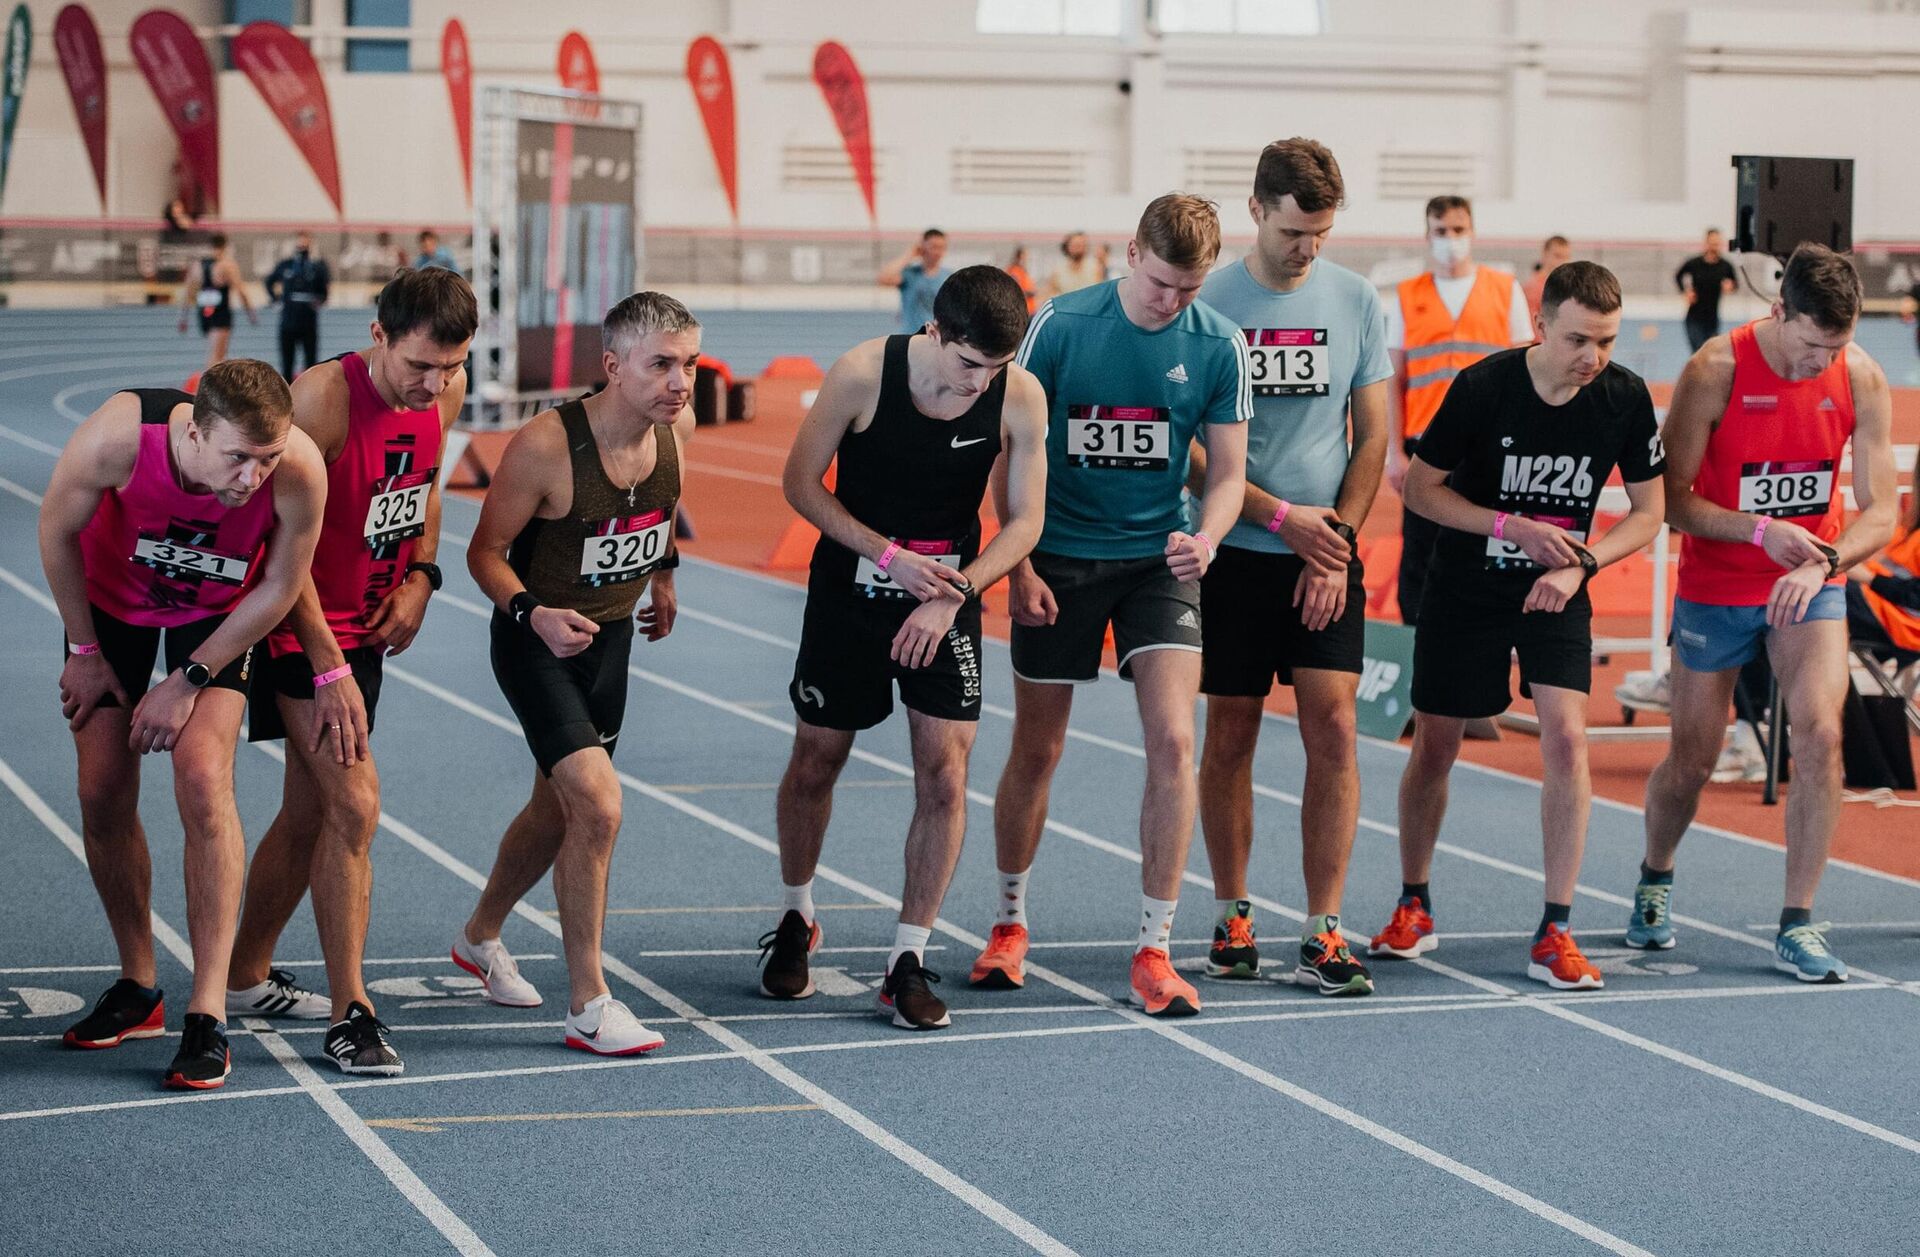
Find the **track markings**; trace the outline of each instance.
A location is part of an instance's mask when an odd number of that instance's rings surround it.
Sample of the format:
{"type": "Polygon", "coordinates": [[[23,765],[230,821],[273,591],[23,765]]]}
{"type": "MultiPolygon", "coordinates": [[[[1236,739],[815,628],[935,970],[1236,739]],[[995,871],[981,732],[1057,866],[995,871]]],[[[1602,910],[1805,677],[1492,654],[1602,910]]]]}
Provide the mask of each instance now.
{"type": "Polygon", "coordinates": [[[697,1108],[446,1116],[367,1119],[368,1126],[425,1134],[441,1133],[449,1126],[476,1124],[557,1122],[592,1120],[674,1118],[779,1114],[821,1111],[817,1104],[790,1104],[697,1108]]]}

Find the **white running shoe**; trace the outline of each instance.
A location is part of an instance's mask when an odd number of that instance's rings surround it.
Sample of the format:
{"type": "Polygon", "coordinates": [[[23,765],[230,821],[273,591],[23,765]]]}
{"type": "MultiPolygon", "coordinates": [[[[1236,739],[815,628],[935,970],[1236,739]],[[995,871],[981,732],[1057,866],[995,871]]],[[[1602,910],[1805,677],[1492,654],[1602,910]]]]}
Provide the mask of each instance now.
{"type": "Polygon", "coordinates": [[[1745,721],[1737,721],[1731,728],[1710,779],[1717,783],[1755,783],[1765,781],[1767,766],[1766,753],[1757,736],[1745,721]]]}
{"type": "Polygon", "coordinates": [[[1615,699],[1630,710],[1663,713],[1670,712],[1670,687],[1669,674],[1640,670],[1628,672],[1614,691],[1615,699]]]}
{"type": "Polygon", "coordinates": [[[542,996],[532,984],[522,977],[513,958],[498,938],[476,944],[468,943],[463,932],[457,935],[451,950],[451,959],[460,967],[481,980],[484,992],[490,1001],[503,1006],[521,1008],[538,1007],[542,1002],[542,996]]]}
{"type": "Polygon", "coordinates": [[[565,1024],[565,1042],[568,1047],[606,1056],[639,1055],[664,1045],[664,1036],[645,1027],[624,1004],[608,995],[601,995],[588,1003],[581,1013],[568,1015],[565,1024]]]}
{"type": "Polygon", "coordinates": [[[226,997],[226,1012],[229,1019],[246,1016],[320,1020],[330,1018],[332,1009],[328,998],[298,987],[292,973],[284,969],[271,969],[266,980],[245,990],[228,990],[226,997]]]}

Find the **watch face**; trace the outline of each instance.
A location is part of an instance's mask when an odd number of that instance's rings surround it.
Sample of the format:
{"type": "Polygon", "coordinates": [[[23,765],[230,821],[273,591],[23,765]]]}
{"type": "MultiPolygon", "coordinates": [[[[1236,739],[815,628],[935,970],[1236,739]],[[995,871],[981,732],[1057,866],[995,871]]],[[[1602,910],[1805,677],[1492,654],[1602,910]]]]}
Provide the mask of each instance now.
{"type": "Polygon", "coordinates": [[[210,683],[212,676],[209,668],[204,664],[197,662],[191,662],[183,667],[184,678],[189,685],[197,689],[204,688],[210,683]]]}

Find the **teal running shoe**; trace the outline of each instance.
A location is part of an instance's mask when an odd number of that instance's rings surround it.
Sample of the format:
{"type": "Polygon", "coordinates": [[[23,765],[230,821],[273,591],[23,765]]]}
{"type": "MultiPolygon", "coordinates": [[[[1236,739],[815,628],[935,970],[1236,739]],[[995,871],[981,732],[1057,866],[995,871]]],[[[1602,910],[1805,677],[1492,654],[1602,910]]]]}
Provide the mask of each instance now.
{"type": "Polygon", "coordinates": [[[1779,933],[1774,944],[1776,970],[1792,974],[1802,982],[1834,984],[1848,981],[1847,966],[1829,950],[1824,932],[1832,927],[1830,922],[1795,926],[1779,933]]]}
{"type": "Polygon", "coordinates": [[[1664,950],[1673,948],[1676,941],[1669,914],[1669,903],[1673,887],[1670,882],[1657,884],[1642,882],[1636,886],[1633,908],[1624,939],[1626,946],[1646,950],[1664,950]]]}

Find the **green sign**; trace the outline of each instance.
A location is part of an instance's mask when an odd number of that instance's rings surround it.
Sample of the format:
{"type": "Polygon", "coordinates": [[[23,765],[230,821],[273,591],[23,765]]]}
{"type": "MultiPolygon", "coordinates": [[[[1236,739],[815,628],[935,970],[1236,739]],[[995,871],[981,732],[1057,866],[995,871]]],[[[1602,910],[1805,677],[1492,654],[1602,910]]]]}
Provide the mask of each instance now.
{"type": "Polygon", "coordinates": [[[10,161],[12,144],[27,73],[31,46],[31,21],[28,6],[24,2],[17,5],[8,22],[5,48],[4,75],[0,80],[0,196],[3,196],[10,161]]]}
{"type": "Polygon", "coordinates": [[[1358,690],[1356,721],[1360,735],[1396,741],[1405,732],[1414,715],[1411,701],[1414,631],[1410,626],[1369,619],[1366,623],[1364,660],[1358,690]]]}

